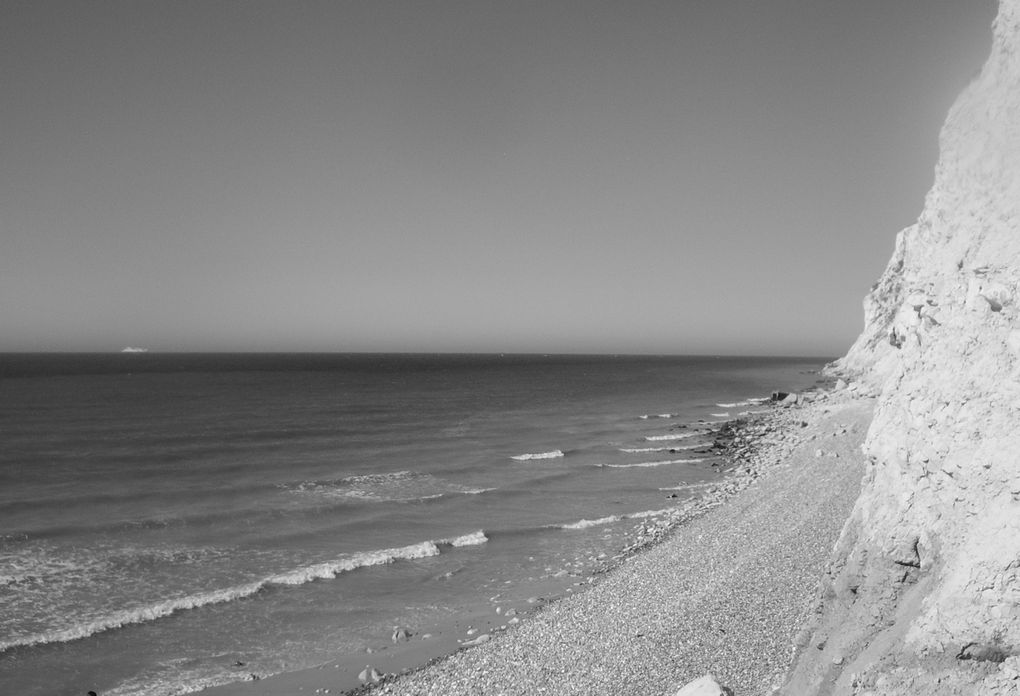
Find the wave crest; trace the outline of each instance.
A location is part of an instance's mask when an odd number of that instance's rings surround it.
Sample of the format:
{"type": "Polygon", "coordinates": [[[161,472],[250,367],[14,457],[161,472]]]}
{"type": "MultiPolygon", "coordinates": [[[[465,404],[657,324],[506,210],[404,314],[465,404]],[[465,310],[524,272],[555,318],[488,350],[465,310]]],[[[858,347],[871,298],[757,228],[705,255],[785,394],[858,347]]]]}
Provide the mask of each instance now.
{"type": "Polygon", "coordinates": [[[609,516],[592,520],[584,519],[571,523],[560,525],[560,528],[567,530],[579,530],[607,524],[624,519],[616,514],[609,516]]]}
{"type": "Polygon", "coordinates": [[[250,597],[272,586],[297,586],[318,580],[332,579],[343,573],[367,567],[389,564],[401,560],[411,560],[440,555],[440,546],[461,547],[483,544],[489,541],[482,529],[469,534],[444,540],[422,542],[402,547],[363,552],[269,576],[262,579],[225,588],[170,599],[150,605],[120,610],[88,622],[66,628],[15,637],[0,642],[0,653],[19,647],[68,642],[89,637],[95,634],[134,624],[146,623],[167,617],[178,612],[250,597]]]}
{"type": "Polygon", "coordinates": [[[606,468],[646,468],[657,467],[676,464],[692,464],[706,461],[706,458],[693,458],[687,459],[664,460],[660,461],[623,464],[599,464],[595,466],[606,468]]]}
{"type": "Polygon", "coordinates": [[[564,530],[581,530],[629,519],[643,519],[673,513],[677,508],[667,508],[663,509],[643,511],[619,515],[613,515],[595,519],[584,519],[574,522],[555,526],[564,530]]]}
{"type": "Polygon", "coordinates": [[[440,544],[455,547],[460,547],[478,545],[486,543],[488,539],[483,530],[479,530],[475,532],[439,542],[440,544]]]}
{"type": "Polygon", "coordinates": [[[705,445],[680,445],[656,447],[634,448],[620,448],[620,451],[626,453],[637,453],[660,452],[672,452],[676,451],[697,449],[705,445]]]}
{"type": "Polygon", "coordinates": [[[553,451],[538,453],[527,453],[510,457],[511,459],[521,461],[559,458],[564,457],[564,453],[560,450],[553,450],[553,451]]]}
{"type": "Polygon", "coordinates": [[[650,436],[646,436],[644,440],[651,441],[661,441],[685,439],[696,436],[699,433],[672,433],[670,434],[650,436]]]}

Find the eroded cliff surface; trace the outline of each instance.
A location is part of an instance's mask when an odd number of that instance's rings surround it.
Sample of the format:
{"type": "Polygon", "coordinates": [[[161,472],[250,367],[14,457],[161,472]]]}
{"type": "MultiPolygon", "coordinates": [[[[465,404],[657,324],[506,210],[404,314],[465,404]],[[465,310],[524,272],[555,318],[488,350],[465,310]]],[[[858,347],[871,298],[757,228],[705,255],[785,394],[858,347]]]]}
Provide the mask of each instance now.
{"type": "Polygon", "coordinates": [[[790,694],[1020,694],[1020,461],[1020,0],[1000,0],[991,55],[981,72],[953,105],[940,137],[940,155],[934,184],[918,222],[899,234],[892,261],[865,301],[866,328],[835,371],[866,384],[880,396],[864,449],[870,460],[863,491],[841,539],[824,590],[817,624],[803,634],[797,663],[786,690],[790,694]]]}

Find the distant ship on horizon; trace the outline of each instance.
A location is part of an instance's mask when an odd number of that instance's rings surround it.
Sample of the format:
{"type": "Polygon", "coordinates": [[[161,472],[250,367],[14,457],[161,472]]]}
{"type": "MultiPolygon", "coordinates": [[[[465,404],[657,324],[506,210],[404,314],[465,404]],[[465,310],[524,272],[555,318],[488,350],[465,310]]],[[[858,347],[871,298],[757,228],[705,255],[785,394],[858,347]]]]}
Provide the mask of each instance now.
{"type": "Polygon", "coordinates": [[[120,351],[122,353],[147,353],[149,348],[127,346],[120,351]]]}

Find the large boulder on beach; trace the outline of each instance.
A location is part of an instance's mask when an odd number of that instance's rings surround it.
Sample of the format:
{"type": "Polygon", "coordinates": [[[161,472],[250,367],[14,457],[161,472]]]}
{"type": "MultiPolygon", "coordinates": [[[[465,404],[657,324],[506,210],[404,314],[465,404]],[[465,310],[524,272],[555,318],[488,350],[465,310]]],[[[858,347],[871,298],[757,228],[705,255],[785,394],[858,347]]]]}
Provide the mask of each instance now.
{"type": "MultiPolygon", "coordinates": [[[[887,269],[865,301],[865,330],[846,356],[833,365],[831,371],[880,395],[864,449],[871,462],[861,496],[838,544],[817,624],[786,689],[786,694],[991,694],[1020,650],[1020,389],[1020,0],[1000,0],[990,59],[952,107],[940,137],[940,155],[933,184],[918,222],[900,233],[887,269]]],[[[1012,680],[1012,692],[1020,694],[1020,681],[1012,680]]]]}
{"type": "Polygon", "coordinates": [[[732,692],[718,683],[714,677],[710,674],[706,674],[682,687],[674,696],[731,696],[732,692]]]}

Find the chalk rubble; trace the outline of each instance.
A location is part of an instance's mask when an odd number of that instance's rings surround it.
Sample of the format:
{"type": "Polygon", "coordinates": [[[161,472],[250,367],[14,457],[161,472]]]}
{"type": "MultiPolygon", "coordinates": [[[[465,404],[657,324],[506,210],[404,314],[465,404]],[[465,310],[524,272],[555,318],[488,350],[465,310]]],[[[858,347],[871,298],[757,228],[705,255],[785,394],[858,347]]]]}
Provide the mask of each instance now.
{"type": "Polygon", "coordinates": [[[729,696],[732,692],[719,684],[711,674],[707,674],[689,683],[676,692],[674,696],[729,696]]]}

